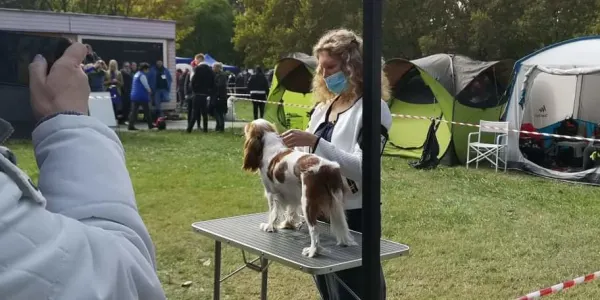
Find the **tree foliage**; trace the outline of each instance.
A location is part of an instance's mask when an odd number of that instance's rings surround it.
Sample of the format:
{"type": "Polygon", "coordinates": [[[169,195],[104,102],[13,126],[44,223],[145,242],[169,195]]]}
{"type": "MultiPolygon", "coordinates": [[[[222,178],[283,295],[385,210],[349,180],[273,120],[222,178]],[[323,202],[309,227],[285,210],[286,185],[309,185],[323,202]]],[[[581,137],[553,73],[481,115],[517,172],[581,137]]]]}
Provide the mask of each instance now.
{"type": "MultiPolygon", "coordinates": [[[[177,20],[177,43],[178,55],[188,56],[200,52],[207,52],[229,64],[248,65],[261,64],[270,67],[282,56],[290,52],[311,53],[313,45],[326,30],[343,27],[362,32],[362,0],[0,0],[0,7],[75,12],[177,20]]],[[[400,57],[412,59],[435,53],[460,53],[477,59],[488,60],[510,58],[517,59],[548,44],[583,35],[600,34],[600,0],[385,0],[383,15],[383,54],[385,58],[400,57]]]]}
{"type": "MultiPolygon", "coordinates": [[[[458,1],[438,0],[385,0],[383,15],[383,54],[385,58],[398,57],[412,59],[435,53],[458,53],[485,60],[509,58],[516,59],[549,44],[581,35],[600,33],[600,4],[595,0],[462,0],[458,1]]],[[[247,64],[263,63],[270,66],[283,54],[294,51],[310,52],[310,48],[325,30],[338,27],[346,27],[360,32],[362,0],[243,0],[245,12],[237,16],[234,43],[237,49],[245,52],[247,64]]]]}
{"type": "Polygon", "coordinates": [[[198,52],[204,52],[209,53],[221,60],[231,63],[240,63],[242,62],[235,50],[234,52],[232,41],[234,25],[234,10],[229,0],[191,0],[188,4],[189,15],[183,18],[182,25],[190,30],[181,37],[179,48],[181,51],[180,55],[188,56],[192,56],[198,52]]]}

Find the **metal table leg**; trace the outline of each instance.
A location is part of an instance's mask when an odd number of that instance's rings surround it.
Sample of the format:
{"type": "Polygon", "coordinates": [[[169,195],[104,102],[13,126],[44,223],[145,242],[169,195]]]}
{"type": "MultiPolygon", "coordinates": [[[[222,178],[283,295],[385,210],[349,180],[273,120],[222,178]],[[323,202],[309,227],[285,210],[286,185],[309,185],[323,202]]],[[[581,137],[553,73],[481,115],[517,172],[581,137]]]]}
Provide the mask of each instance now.
{"type": "Polygon", "coordinates": [[[261,300],[267,300],[268,272],[268,261],[264,256],[261,260],[261,300]]]}
{"type": "Polygon", "coordinates": [[[361,298],[343,281],[336,273],[332,273],[332,275],[340,285],[347,290],[347,292],[351,294],[351,296],[357,300],[361,300],[361,298]]]}
{"type": "Polygon", "coordinates": [[[220,296],[221,268],[221,246],[222,246],[220,241],[215,241],[215,249],[214,270],[214,288],[213,299],[216,300],[220,300],[220,296]]]}

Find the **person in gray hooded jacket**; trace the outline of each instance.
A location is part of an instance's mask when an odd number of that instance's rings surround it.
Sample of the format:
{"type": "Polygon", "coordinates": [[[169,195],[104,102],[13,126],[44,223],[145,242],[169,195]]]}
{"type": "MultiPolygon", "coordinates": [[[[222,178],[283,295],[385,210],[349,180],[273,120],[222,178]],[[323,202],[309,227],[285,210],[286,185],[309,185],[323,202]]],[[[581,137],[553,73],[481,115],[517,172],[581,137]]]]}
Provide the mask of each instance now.
{"type": "MultiPolygon", "coordinates": [[[[37,187],[24,172],[17,167],[15,156],[5,146],[0,149],[0,299],[132,299],[159,300],[166,299],[155,269],[155,252],[151,238],[137,210],[133,187],[126,167],[123,147],[115,132],[95,118],[88,116],[88,99],[90,92],[86,76],[79,64],[86,56],[86,47],[80,43],[73,43],[47,74],[47,61],[38,55],[29,67],[31,102],[34,114],[39,121],[32,135],[35,155],[39,169],[39,179],[37,187]]],[[[0,141],[6,140],[12,129],[9,123],[0,120],[0,141]]]]}

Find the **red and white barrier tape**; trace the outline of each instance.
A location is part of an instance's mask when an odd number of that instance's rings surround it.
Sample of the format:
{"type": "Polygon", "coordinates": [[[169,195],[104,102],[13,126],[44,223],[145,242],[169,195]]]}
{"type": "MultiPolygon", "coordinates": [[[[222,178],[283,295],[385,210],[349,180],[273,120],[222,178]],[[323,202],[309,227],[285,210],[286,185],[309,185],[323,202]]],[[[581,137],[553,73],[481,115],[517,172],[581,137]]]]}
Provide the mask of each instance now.
{"type": "Polygon", "coordinates": [[[586,283],[594,280],[600,278],[600,271],[593,273],[560,283],[547,288],[542,289],[528,294],[524,296],[518,298],[515,300],[526,300],[537,299],[544,296],[550,295],[569,288],[582,283],[586,283]]]}
{"type": "MultiPolygon", "coordinates": [[[[392,117],[409,119],[434,120],[455,125],[472,127],[479,128],[484,128],[497,130],[501,131],[506,130],[499,127],[487,126],[483,126],[476,124],[466,123],[462,122],[450,121],[443,119],[421,116],[417,116],[401,114],[392,114],[391,113],[392,117]]],[[[507,131],[518,133],[523,133],[531,135],[548,137],[569,139],[572,140],[594,142],[600,142],[599,139],[588,138],[579,136],[570,136],[546,133],[526,131],[525,130],[509,129],[507,131]]],[[[312,109],[311,106],[289,103],[282,103],[271,101],[260,100],[245,98],[241,98],[236,96],[250,96],[247,94],[228,94],[234,97],[234,101],[240,100],[245,101],[279,105],[302,108],[308,109],[312,109]]]]}

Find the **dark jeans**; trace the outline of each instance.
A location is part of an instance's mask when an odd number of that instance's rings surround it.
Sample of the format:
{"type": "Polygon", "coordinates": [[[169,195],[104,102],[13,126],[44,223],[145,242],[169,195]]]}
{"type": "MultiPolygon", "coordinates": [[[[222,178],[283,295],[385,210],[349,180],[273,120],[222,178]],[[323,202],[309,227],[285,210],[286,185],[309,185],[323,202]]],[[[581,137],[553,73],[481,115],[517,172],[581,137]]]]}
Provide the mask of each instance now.
{"type": "Polygon", "coordinates": [[[114,115],[117,120],[119,119],[119,104],[118,104],[114,102],[112,102],[112,106],[114,115]]]}
{"type": "MultiPolygon", "coordinates": [[[[326,275],[319,275],[315,276],[316,285],[323,300],[356,300],[330,273],[326,275]]],[[[376,300],[364,295],[363,288],[363,282],[369,280],[364,277],[364,272],[362,266],[356,268],[340,271],[335,273],[361,300],[376,300]]],[[[350,229],[355,231],[362,232],[362,209],[346,210],[347,221],[350,229]]],[[[381,283],[381,291],[382,299],[386,299],[386,284],[382,268],[380,269],[381,283]]]]}
{"type": "Polygon", "coordinates": [[[216,127],[216,131],[224,131],[225,127],[225,121],[224,114],[218,111],[215,112],[216,127]]]}
{"type": "Polygon", "coordinates": [[[202,130],[207,133],[208,129],[208,106],[207,99],[208,95],[202,94],[198,94],[193,97],[192,103],[188,103],[188,123],[187,132],[191,132],[193,128],[195,123],[197,123],[199,129],[200,127],[200,121],[202,118],[202,130]]]}
{"type": "Polygon", "coordinates": [[[129,117],[131,108],[131,102],[129,92],[124,92],[122,95],[121,99],[122,103],[121,108],[121,115],[122,117],[120,121],[122,122],[126,121],[129,117]]]}
{"type": "MultiPolygon", "coordinates": [[[[261,102],[252,102],[253,106],[253,112],[254,118],[255,120],[264,117],[265,103],[261,102]]],[[[251,94],[251,99],[260,100],[266,100],[266,94],[251,94]]]]}
{"type": "Polygon", "coordinates": [[[130,129],[134,129],[137,118],[138,112],[140,107],[142,107],[144,115],[145,120],[146,119],[149,130],[153,128],[152,119],[150,112],[149,102],[132,102],[130,115],[129,116],[129,123],[128,128],[130,129]]]}

